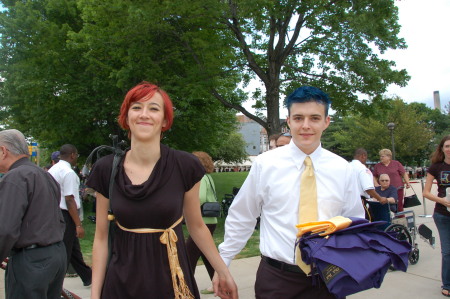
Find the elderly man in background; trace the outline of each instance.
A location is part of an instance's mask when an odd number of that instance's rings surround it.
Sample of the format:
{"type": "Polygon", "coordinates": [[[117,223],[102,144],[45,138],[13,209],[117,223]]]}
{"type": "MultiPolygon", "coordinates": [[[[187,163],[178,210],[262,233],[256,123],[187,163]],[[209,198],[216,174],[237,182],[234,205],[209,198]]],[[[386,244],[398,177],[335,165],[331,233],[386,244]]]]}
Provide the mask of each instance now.
{"type": "Polygon", "coordinates": [[[380,174],[379,180],[381,185],[376,187],[375,190],[381,196],[387,198],[389,205],[382,206],[376,202],[369,202],[370,207],[369,211],[373,217],[372,221],[384,221],[388,222],[384,225],[377,226],[379,229],[384,230],[389,226],[391,222],[390,211],[397,211],[397,188],[391,185],[391,181],[389,175],[385,174],[380,174]]]}
{"type": "Polygon", "coordinates": [[[0,260],[10,257],[6,270],[5,285],[6,299],[41,298],[60,298],[66,267],[66,255],[63,240],[65,225],[59,206],[59,186],[52,176],[34,164],[29,159],[28,146],[22,133],[13,129],[0,131],[0,172],[7,172],[0,183],[0,260]]]}
{"type": "Polygon", "coordinates": [[[375,165],[373,170],[374,182],[374,186],[378,186],[382,183],[377,181],[381,174],[386,174],[390,177],[391,185],[397,188],[398,208],[396,209],[400,212],[403,210],[404,187],[406,184],[406,188],[410,188],[409,177],[402,164],[398,161],[392,159],[392,152],[388,149],[383,149],[379,151],[380,158],[380,162],[375,165]]]}

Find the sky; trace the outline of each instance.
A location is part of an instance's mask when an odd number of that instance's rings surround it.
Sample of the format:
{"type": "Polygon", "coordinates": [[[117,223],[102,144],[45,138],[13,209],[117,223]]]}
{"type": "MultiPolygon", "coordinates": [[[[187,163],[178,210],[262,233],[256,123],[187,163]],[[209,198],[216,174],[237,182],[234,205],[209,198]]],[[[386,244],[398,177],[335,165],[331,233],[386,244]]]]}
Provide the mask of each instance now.
{"type": "Polygon", "coordinates": [[[441,109],[449,104],[450,96],[450,0],[433,0],[429,1],[417,0],[398,0],[395,2],[399,10],[399,23],[402,27],[399,36],[404,38],[408,46],[406,50],[389,50],[381,57],[395,61],[398,69],[406,69],[411,78],[407,86],[401,87],[394,85],[389,86],[388,91],[385,95],[397,95],[408,103],[414,102],[425,103],[429,108],[434,108],[433,92],[438,90],[440,95],[441,109]]]}

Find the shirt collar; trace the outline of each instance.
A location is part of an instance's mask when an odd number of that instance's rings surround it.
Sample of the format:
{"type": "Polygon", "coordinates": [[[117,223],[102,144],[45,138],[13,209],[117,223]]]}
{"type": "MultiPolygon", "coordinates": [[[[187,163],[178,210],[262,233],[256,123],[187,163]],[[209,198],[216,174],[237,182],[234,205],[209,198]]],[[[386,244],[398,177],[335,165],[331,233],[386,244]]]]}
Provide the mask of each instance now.
{"type": "Polygon", "coordinates": [[[36,165],[30,161],[28,157],[24,157],[22,158],[21,158],[15,161],[10,167],[8,171],[8,172],[13,169],[22,165],[29,164],[31,164],[36,165]]]}
{"type": "Polygon", "coordinates": [[[68,167],[72,169],[72,167],[70,163],[66,161],[61,159],[57,164],[61,163],[62,164],[63,164],[68,167]]]}
{"type": "Polygon", "coordinates": [[[364,166],[364,165],[361,161],[357,159],[353,159],[352,162],[355,163],[360,164],[364,166]]]}
{"type": "Polygon", "coordinates": [[[313,168],[315,169],[323,150],[321,144],[317,147],[315,151],[309,155],[305,154],[305,153],[296,146],[294,142],[291,141],[287,146],[289,146],[291,159],[292,158],[294,161],[294,163],[299,170],[303,168],[305,157],[310,156],[311,159],[313,164],[313,168]]]}

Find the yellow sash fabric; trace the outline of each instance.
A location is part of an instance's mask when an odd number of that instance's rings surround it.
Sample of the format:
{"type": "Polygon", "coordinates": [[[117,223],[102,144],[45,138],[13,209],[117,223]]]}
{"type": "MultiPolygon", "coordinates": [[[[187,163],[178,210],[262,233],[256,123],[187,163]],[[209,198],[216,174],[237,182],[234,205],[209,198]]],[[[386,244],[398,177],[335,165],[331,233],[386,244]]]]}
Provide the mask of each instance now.
{"type": "Polygon", "coordinates": [[[160,242],[166,245],[167,249],[169,264],[172,277],[173,286],[175,295],[175,299],[187,299],[194,298],[188,287],[185,282],[184,275],[180,265],[178,256],[177,251],[176,243],[178,239],[176,234],[173,228],[182,222],[183,216],[173,224],[173,225],[166,229],[139,228],[137,229],[129,229],[122,226],[116,221],[119,228],[125,231],[136,233],[162,233],[160,237],[160,242]]]}
{"type": "Polygon", "coordinates": [[[296,225],[298,231],[297,238],[301,238],[303,234],[310,232],[313,234],[318,234],[321,236],[325,236],[333,233],[339,230],[349,227],[352,223],[351,219],[341,216],[337,216],[325,221],[320,221],[304,223],[296,225]]]}

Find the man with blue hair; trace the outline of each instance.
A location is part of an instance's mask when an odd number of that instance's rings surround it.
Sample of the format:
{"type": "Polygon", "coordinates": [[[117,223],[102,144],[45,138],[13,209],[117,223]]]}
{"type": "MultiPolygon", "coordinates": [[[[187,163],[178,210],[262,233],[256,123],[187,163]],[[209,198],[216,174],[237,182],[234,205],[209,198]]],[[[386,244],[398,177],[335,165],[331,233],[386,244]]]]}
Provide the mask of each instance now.
{"type": "Polygon", "coordinates": [[[304,267],[299,256],[295,249],[298,223],[327,220],[336,216],[364,218],[364,212],[354,174],[350,165],[346,160],[321,147],[321,136],[330,123],[329,111],[330,100],[327,94],[315,87],[304,86],[297,89],[287,97],[285,104],[288,109],[287,121],[292,138],[289,144],[263,153],[256,158],[249,174],[231,206],[226,221],[224,242],[219,246],[220,254],[228,266],[236,254],[240,252],[253,232],[256,222],[256,218],[260,216],[260,249],[262,258],[257,273],[255,285],[256,298],[285,298],[320,299],[336,298],[327,289],[325,283],[313,285],[308,266],[304,267]]]}

